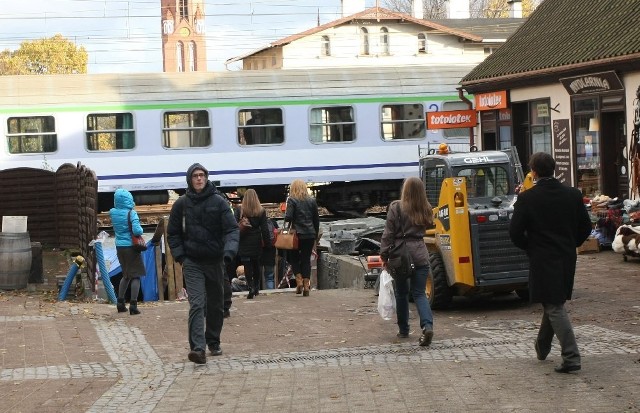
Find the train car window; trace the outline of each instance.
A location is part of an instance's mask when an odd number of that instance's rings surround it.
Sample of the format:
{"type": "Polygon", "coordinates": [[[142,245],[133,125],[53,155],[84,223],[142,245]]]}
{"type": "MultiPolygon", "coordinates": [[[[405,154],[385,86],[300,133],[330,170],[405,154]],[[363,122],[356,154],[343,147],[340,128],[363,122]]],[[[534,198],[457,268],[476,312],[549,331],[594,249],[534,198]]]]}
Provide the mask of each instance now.
{"type": "Polygon", "coordinates": [[[278,108],[261,108],[257,109],[243,109],[238,112],[238,140],[239,144],[244,146],[257,145],[283,144],[284,140],[284,129],[282,109],[278,108]]]}
{"type": "Polygon", "coordinates": [[[312,143],[350,142],[356,140],[356,134],[355,123],[353,113],[353,107],[349,106],[334,106],[332,107],[320,107],[311,109],[310,118],[310,139],[312,143]]]}
{"type": "Polygon", "coordinates": [[[57,134],[55,128],[55,120],[53,116],[32,116],[30,117],[10,117],[7,121],[7,135],[8,150],[10,154],[33,153],[49,153],[57,151],[57,134]]]}
{"type": "Polygon", "coordinates": [[[209,120],[209,113],[205,110],[196,110],[194,111],[168,111],[164,113],[163,119],[163,147],[168,148],[183,148],[206,147],[211,145],[211,128],[209,120]]]}
{"type": "Polygon", "coordinates": [[[403,139],[421,139],[426,137],[426,128],[423,104],[395,104],[393,105],[383,105],[381,109],[381,133],[384,141],[389,141],[403,139]]]}
{"type": "Polygon", "coordinates": [[[103,151],[126,150],[135,148],[135,131],[133,127],[133,117],[131,113],[101,113],[87,115],[86,148],[90,151],[103,151]]]}
{"type": "MultiPolygon", "coordinates": [[[[464,137],[468,138],[469,134],[469,128],[451,128],[449,129],[444,129],[443,132],[445,138],[457,138],[464,137]]],[[[442,106],[442,111],[463,110],[468,110],[469,108],[467,104],[461,101],[456,101],[454,102],[444,102],[442,106]]]]}

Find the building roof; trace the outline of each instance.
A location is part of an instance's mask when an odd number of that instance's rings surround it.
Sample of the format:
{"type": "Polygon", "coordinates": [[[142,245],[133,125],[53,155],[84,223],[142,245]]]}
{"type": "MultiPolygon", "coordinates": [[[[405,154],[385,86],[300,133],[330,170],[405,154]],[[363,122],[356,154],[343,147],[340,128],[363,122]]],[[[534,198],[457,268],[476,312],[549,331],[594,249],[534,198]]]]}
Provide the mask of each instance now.
{"type": "Polygon", "coordinates": [[[449,28],[460,30],[481,37],[483,42],[494,41],[499,41],[503,42],[513,34],[527,20],[523,18],[474,18],[472,19],[444,19],[432,20],[432,22],[440,24],[449,28]]]}
{"type": "Polygon", "coordinates": [[[531,15],[523,25],[498,49],[463,78],[461,83],[467,91],[478,91],[498,83],[561,73],[583,68],[593,68],[605,65],[621,65],[627,63],[640,64],[640,0],[545,0],[531,15]]]}
{"type": "Polygon", "coordinates": [[[252,55],[271,48],[286,45],[294,41],[314,34],[331,28],[355,21],[368,20],[374,20],[382,22],[411,22],[431,30],[456,36],[469,41],[481,42],[483,37],[454,27],[449,27],[438,22],[418,19],[406,14],[389,10],[381,7],[373,7],[362,11],[327,23],[273,42],[266,46],[260,48],[227,60],[224,64],[229,64],[243,59],[252,55]]]}

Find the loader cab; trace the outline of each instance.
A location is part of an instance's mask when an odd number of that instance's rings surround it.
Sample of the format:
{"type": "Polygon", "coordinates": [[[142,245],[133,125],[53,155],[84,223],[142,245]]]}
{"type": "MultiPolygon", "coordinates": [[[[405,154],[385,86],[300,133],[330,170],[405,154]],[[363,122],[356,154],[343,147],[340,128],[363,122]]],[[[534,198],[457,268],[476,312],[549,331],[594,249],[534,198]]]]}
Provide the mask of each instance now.
{"type": "Polygon", "coordinates": [[[486,152],[454,153],[442,155],[434,154],[423,157],[420,161],[420,170],[429,202],[433,206],[438,205],[442,183],[445,178],[452,177],[465,177],[467,193],[470,203],[483,203],[496,197],[503,197],[515,195],[515,188],[518,181],[516,172],[508,155],[500,151],[484,151],[486,152]]]}

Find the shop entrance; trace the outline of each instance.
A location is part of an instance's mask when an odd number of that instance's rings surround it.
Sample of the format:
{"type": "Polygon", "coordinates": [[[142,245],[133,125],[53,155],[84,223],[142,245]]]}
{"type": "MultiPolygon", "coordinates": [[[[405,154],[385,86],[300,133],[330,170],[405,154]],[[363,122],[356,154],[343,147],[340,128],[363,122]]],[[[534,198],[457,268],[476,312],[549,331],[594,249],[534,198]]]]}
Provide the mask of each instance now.
{"type": "Polygon", "coordinates": [[[601,138],[601,149],[602,157],[601,161],[602,181],[602,193],[611,197],[617,197],[621,199],[628,199],[629,193],[628,150],[624,133],[625,115],[624,111],[606,112],[602,111],[601,116],[600,132],[601,138]]]}

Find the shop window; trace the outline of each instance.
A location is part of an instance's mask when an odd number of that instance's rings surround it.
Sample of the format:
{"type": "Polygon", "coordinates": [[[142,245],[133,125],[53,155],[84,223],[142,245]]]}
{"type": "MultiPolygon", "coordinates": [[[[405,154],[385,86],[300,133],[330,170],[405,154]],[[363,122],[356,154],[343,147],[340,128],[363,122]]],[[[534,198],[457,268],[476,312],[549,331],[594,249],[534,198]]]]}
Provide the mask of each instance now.
{"type": "Polygon", "coordinates": [[[577,185],[584,195],[592,197],[601,194],[600,171],[600,137],[598,111],[598,97],[590,97],[588,98],[578,98],[573,100],[573,128],[576,146],[577,181],[577,185]]]}
{"type": "Polygon", "coordinates": [[[282,109],[278,108],[254,108],[252,109],[243,109],[238,112],[238,142],[242,145],[267,145],[282,144],[284,141],[284,127],[282,109]]]}
{"type": "Polygon", "coordinates": [[[421,104],[394,104],[392,105],[383,105],[381,109],[381,133],[384,141],[390,141],[400,139],[421,139],[425,137],[426,133],[426,128],[423,105],[421,104]]]}
{"type": "Polygon", "coordinates": [[[552,145],[550,119],[549,100],[539,100],[530,102],[530,120],[531,142],[532,153],[541,152],[552,153],[552,145]]]}

